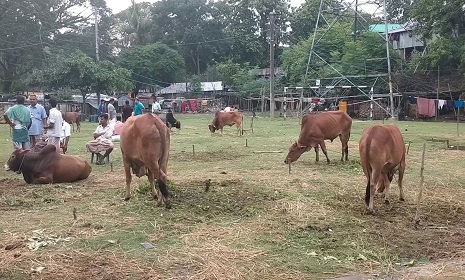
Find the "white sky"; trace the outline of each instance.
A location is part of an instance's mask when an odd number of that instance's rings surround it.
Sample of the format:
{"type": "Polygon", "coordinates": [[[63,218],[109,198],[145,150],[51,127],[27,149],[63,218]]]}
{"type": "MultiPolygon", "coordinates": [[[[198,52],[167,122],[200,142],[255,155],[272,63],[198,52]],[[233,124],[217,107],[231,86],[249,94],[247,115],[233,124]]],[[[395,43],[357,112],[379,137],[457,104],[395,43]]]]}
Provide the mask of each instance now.
{"type": "MultiPolygon", "coordinates": [[[[131,0],[106,0],[107,6],[113,10],[113,13],[117,13],[125,9],[131,5],[131,0]]],[[[291,5],[294,6],[298,6],[306,1],[304,0],[291,0],[291,5]]],[[[157,1],[155,0],[136,0],[137,3],[142,2],[150,2],[152,3],[157,1]]]]}

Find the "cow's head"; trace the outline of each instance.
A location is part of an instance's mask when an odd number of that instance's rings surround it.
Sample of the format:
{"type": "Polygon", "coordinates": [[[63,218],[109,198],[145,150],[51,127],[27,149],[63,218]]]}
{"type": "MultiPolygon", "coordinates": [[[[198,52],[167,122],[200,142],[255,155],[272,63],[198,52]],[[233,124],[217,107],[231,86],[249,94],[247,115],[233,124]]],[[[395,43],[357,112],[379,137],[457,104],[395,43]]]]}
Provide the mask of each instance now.
{"type": "Polygon", "coordinates": [[[310,149],[311,149],[311,147],[305,146],[297,142],[295,142],[290,146],[289,151],[284,161],[284,163],[288,164],[289,163],[295,162],[302,154],[310,149]]]}
{"type": "Polygon", "coordinates": [[[180,121],[176,121],[173,126],[178,129],[181,129],[181,122],[180,121]]]}
{"type": "Polygon", "coordinates": [[[4,169],[7,171],[13,171],[17,172],[20,171],[21,167],[22,163],[23,165],[23,160],[26,153],[30,151],[29,150],[17,149],[10,155],[10,157],[6,163],[5,162],[4,169]]]}
{"type": "Polygon", "coordinates": [[[209,124],[208,126],[211,133],[214,133],[216,131],[216,127],[212,124],[209,124]]]}

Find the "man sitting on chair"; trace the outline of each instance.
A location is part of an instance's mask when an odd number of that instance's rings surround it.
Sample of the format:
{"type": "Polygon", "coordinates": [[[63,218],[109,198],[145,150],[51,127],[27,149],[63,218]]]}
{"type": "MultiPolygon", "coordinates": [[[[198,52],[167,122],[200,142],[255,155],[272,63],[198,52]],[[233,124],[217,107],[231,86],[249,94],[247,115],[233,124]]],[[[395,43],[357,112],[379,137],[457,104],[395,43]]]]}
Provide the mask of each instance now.
{"type": "Polygon", "coordinates": [[[87,151],[97,155],[97,160],[96,164],[101,165],[105,164],[104,160],[112,151],[114,146],[111,140],[113,134],[113,130],[109,124],[109,118],[108,114],[104,113],[99,118],[99,125],[96,129],[93,135],[94,140],[89,141],[86,145],[87,151]]]}

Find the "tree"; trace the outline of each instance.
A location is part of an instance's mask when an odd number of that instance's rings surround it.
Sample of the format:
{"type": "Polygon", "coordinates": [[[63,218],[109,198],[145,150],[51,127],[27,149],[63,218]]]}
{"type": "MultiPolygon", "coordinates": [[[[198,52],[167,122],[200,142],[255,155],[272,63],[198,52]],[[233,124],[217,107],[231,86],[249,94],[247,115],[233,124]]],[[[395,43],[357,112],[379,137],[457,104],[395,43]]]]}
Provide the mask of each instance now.
{"type": "Polygon", "coordinates": [[[109,61],[103,61],[96,63],[92,58],[80,51],[77,51],[68,56],[62,53],[54,54],[53,59],[54,63],[52,68],[46,69],[43,73],[38,75],[38,77],[43,77],[43,81],[49,88],[56,89],[66,88],[79,90],[83,98],[84,103],[89,93],[97,92],[97,98],[100,99],[100,94],[104,92],[109,93],[118,90],[126,91],[131,89],[130,76],[130,71],[120,67],[109,61]]]}
{"type": "Polygon", "coordinates": [[[465,73],[465,18],[463,14],[463,7],[465,7],[465,0],[440,1],[438,0],[416,0],[410,13],[416,23],[415,28],[415,33],[426,39],[433,39],[428,43],[425,55],[421,59],[415,58],[415,60],[418,64],[414,66],[426,70],[437,69],[438,66],[444,71],[455,71],[460,70],[465,73]]]}
{"type": "Polygon", "coordinates": [[[151,35],[152,23],[152,13],[151,11],[152,5],[147,2],[137,3],[133,0],[131,0],[131,6],[125,10],[115,15],[116,29],[120,37],[119,42],[119,46],[125,48],[132,46],[142,46],[154,42],[151,35]]]}
{"type": "Polygon", "coordinates": [[[184,67],[184,61],[181,55],[175,50],[164,44],[158,43],[154,44],[123,50],[118,59],[118,64],[123,67],[131,71],[133,83],[133,96],[136,96],[141,88],[145,88],[148,86],[154,86],[158,85],[167,86],[178,78],[183,71],[184,67]]]}
{"type": "Polygon", "coordinates": [[[276,14],[275,19],[276,58],[281,52],[280,43],[287,41],[286,36],[289,2],[288,0],[226,0],[224,9],[225,19],[224,17],[225,32],[227,37],[233,37],[231,53],[227,56],[235,62],[242,64],[247,62],[258,67],[268,67],[269,63],[268,55],[269,51],[269,29],[270,14],[273,10],[276,14]]]}
{"type": "Polygon", "coordinates": [[[23,0],[13,1],[1,0],[0,5],[0,45],[0,81],[3,92],[9,92],[15,89],[12,87],[25,76],[24,75],[31,72],[34,68],[42,66],[44,54],[47,50],[54,46],[52,39],[64,29],[77,29],[78,27],[89,23],[89,16],[81,13],[76,13],[76,11],[82,10],[84,5],[93,5],[98,7],[105,8],[105,2],[101,0],[95,0],[90,3],[85,0],[64,0],[60,1],[50,0],[34,1],[36,0],[23,0]]]}
{"type": "Polygon", "coordinates": [[[223,25],[219,18],[224,17],[218,10],[217,4],[213,1],[199,0],[167,0],[155,2],[152,11],[154,28],[152,30],[154,37],[161,42],[176,47],[184,57],[187,70],[187,73],[200,75],[206,69],[208,65],[216,63],[223,55],[223,49],[227,48],[228,42],[224,41],[223,25]]]}

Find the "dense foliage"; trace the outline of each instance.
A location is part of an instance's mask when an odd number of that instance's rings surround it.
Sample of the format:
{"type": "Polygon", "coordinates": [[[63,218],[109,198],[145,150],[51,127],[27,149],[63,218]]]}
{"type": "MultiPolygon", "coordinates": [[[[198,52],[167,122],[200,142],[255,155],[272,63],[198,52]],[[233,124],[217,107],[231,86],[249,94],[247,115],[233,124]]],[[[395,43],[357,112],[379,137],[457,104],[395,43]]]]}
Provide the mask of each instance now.
{"type": "MultiPolygon", "coordinates": [[[[222,80],[227,87],[237,90],[243,96],[257,95],[269,86],[266,77],[258,76],[256,69],[267,68],[269,63],[270,12],[275,12],[276,65],[284,70],[285,76],[277,78],[278,87],[289,85],[310,85],[315,79],[356,75],[373,75],[387,73],[385,41],[383,34],[368,31],[368,25],[375,23],[382,23],[382,19],[362,12],[356,13],[343,2],[323,2],[324,17],[317,18],[321,0],[308,0],[298,7],[290,7],[290,0],[162,0],[151,3],[134,3],[122,12],[113,15],[103,0],[0,0],[0,92],[8,94],[36,87],[47,90],[76,89],[82,92],[110,92],[131,90],[135,95],[140,89],[162,87],[174,82],[222,80]],[[98,13],[98,40],[100,61],[96,61],[94,11],[98,13]]],[[[429,41],[426,52],[415,53],[410,61],[402,64],[403,69],[427,70],[438,68],[463,73],[465,69],[465,19],[464,15],[465,0],[444,1],[434,0],[388,0],[388,17],[392,23],[413,22],[415,36],[429,41]]],[[[391,50],[393,71],[400,71],[400,58],[391,50]]]]}

